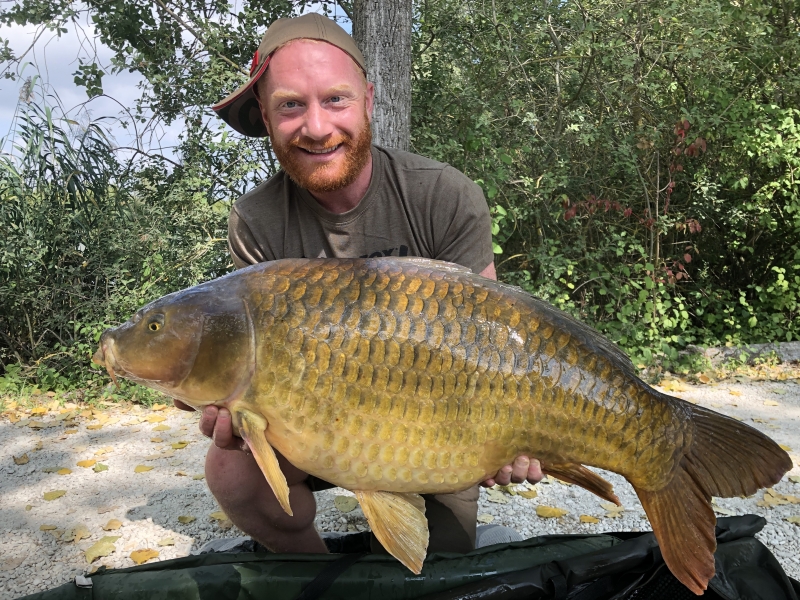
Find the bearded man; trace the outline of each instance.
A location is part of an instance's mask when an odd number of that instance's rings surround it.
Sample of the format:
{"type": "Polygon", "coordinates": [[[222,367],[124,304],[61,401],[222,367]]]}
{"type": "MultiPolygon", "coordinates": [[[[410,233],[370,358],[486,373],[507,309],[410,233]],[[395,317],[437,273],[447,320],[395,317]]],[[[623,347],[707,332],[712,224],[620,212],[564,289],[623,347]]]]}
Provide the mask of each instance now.
{"type": "MultiPolygon", "coordinates": [[[[236,268],[282,258],[417,256],[459,263],[484,276],[495,278],[491,240],[491,218],[481,189],[467,177],[450,166],[406,152],[371,145],[371,121],[375,87],[367,82],[364,58],[349,35],[334,22],[316,13],[290,19],[280,19],[269,27],[254,57],[249,81],[213,108],[218,115],[242,135],[269,138],[282,170],[234,203],[229,219],[228,247],[236,268]]],[[[314,525],[316,506],[313,491],[334,487],[296,468],[279,455],[280,465],[289,485],[293,516],[286,515],[243,441],[233,436],[230,412],[210,406],[203,409],[200,430],[214,440],[206,458],[206,478],[211,491],[232,523],[274,552],[328,552],[314,525]]],[[[478,486],[456,494],[424,495],[430,533],[429,551],[467,552],[475,548],[478,486]]],[[[483,484],[539,481],[542,477],[538,461],[520,457],[483,484]]],[[[373,535],[372,551],[383,551],[373,535]]]]}

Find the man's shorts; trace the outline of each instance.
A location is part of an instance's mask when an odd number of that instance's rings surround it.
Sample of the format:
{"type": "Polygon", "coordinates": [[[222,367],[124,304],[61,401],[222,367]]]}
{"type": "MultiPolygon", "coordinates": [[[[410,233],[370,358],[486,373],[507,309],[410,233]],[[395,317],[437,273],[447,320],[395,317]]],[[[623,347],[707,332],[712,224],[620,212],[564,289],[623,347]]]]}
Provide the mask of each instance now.
{"type": "MultiPolygon", "coordinates": [[[[461,553],[465,553],[475,549],[479,489],[477,485],[463,491],[449,494],[422,494],[425,501],[430,536],[428,549],[429,553],[441,551],[461,553]]],[[[330,489],[337,486],[310,475],[306,481],[312,492],[330,489]]],[[[385,550],[372,533],[371,544],[371,552],[386,554],[385,550]]]]}

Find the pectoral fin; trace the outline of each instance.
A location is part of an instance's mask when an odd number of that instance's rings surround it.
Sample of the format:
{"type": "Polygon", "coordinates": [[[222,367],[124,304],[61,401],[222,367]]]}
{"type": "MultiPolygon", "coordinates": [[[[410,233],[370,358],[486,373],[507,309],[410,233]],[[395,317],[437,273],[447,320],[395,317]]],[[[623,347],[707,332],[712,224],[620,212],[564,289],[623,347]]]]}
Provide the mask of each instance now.
{"type": "Polygon", "coordinates": [[[560,480],[580,486],[597,495],[602,498],[621,506],[619,499],[614,493],[612,484],[584,466],[576,463],[563,463],[561,464],[554,464],[542,465],[542,473],[551,475],[560,480]]]}
{"type": "Polygon", "coordinates": [[[425,501],[419,494],[379,491],[355,491],[356,496],[375,536],[388,552],[416,574],[420,573],[426,556],[429,538],[428,524],[425,515],[425,501]]]}
{"type": "Polygon", "coordinates": [[[281,470],[273,448],[266,440],[265,433],[269,423],[261,416],[246,410],[240,410],[235,413],[241,424],[240,433],[250,448],[258,465],[283,509],[288,515],[293,516],[289,501],[289,488],[285,477],[281,470]]]}

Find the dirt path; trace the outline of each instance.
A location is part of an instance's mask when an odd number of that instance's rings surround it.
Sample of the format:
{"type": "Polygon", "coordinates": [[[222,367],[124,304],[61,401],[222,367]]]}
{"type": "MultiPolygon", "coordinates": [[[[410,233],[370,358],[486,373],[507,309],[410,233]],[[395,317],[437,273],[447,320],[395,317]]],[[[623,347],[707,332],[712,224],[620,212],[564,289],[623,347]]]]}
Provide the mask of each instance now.
{"type": "MultiPolygon", "coordinates": [[[[18,409],[6,410],[0,419],[0,550],[0,598],[11,598],[60,585],[97,566],[128,567],[149,555],[135,552],[150,549],[151,561],[182,557],[211,539],[241,535],[220,512],[202,477],[208,441],[197,432],[197,413],[187,413],[168,407],[157,411],[136,406],[108,405],[95,410],[45,399],[44,414],[18,409]],[[105,537],[117,538],[90,564],[86,553],[105,537]],[[50,492],[59,497],[48,501],[50,492]]],[[[756,513],[765,516],[769,523],[759,537],[771,548],[791,576],[800,578],[800,528],[786,519],[800,515],[800,455],[800,385],[795,381],[750,381],[745,378],[704,385],[666,382],[670,393],[742,420],[761,430],[789,449],[796,467],[765,497],[764,491],[751,498],[717,500],[718,514],[756,513]]],[[[597,511],[598,499],[578,488],[560,489],[560,484],[541,485],[538,499],[526,500],[516,497],[512,503],[502,506],[481,500],[481,516],[494,515],[495,522],[511,525],[525,536],[544,533],[580,533],[648,527],[640,506],[625,519],[591,525],[578,522],[579,513],[597,511]],[[526,503],[548,503],[560,498],[570,509],[570,515],[559,519],[539,519],[526,503]]],[[[366,525],[360,510],[341,514],[332,502],[338,490],[319,496],[317,526],[322,530],[360,530],[366,525]]],[[[612,478],[626,507],[639,505],[624,481],[612,478]]]]}

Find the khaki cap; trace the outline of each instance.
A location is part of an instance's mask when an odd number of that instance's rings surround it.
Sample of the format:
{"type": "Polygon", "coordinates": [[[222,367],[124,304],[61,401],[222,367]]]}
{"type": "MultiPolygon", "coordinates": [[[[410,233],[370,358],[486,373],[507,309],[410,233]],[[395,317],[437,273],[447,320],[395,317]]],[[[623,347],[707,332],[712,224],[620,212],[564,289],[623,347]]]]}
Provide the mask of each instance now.
{"type": "Polygon", "coordinates": [[[351,37],[334,21],[317,13],[309,13],[299,17],[279,19],[272,23],[264,35],[250,66],[250,80],[212,108],[219,117],[241,134],[251,137],[264,137],[268,135],[253,88],[255,84],[267,69],[272,53],[287,42],[296,39],[313,39],[327,42],[347,52],[366,74],[364,57],[351,37]]]}

